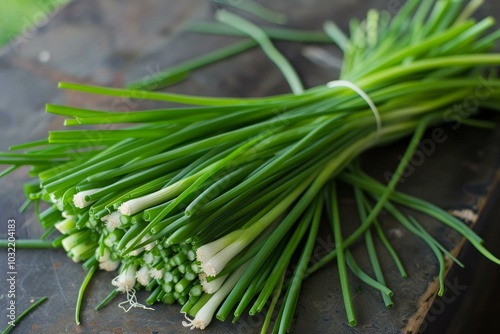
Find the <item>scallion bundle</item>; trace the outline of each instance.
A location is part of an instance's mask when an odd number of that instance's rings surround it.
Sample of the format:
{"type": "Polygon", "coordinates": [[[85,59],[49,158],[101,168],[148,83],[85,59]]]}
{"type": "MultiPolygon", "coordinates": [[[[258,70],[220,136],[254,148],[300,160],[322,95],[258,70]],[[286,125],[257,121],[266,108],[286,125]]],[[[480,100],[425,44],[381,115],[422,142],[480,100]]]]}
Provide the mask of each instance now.
{"type": "MultiPolygon", "coordinates": [[[[244,312],[255,314],[271,303],[263,331],[270,325],[274,307],[280,297],[284,301],[274,320],[274,332],[284,333],[290,329],[303,278],[333,260],[337,260],[349,324],[356,324],[346,272],[348,268],[369,285],[379,290],[386,307],[392,307],[392,291],[387,287],[373,244],[373,237],[380,237],[404,277],[407,273],[376,218],[380,210],[386,210],[407,229],[425,242],[437,256],[440,264],[439,281],[443,292],[444,255],[452,256],[415,219],[402,213],[398,207],[403,206],[427,214],[461,234],[489,259],[500,264],[499,260],[482,245],[480,238],[461,221],[429,203],[393,190],[426,128],[443,121],[443,111],[472,95],[480,84],[478,77],[500,62],[500,54],[489,53],[500,36],[499,32],[487,33],[494,23],[491,17],[478,22],[470,17],[476,1],[466,6],[459,0],[410,0],[396,16],[390,19],[386,13],[370,10],[365,21],[352,20],[349,38],[330,22],[325,25],[326,32],[345,53],[340,81],[304,90],[294,70],[273,46],[264,30],[228,12],[218,12],[218,19],[253,38],[282,70],[294,93],[260,98],[218,98],[62,83],[59,88],[83,93],[174,102],[181,107],[123,113],[92,110],[49,104],[46,112],[66,117],[65,126],[134,123],[134,126],[111,130],[80,130],[50,131],[48,139],[12,147],[24,153],[1,153],[0,163],[14,166],[32,165],[30,175],[38,177],[40,183],[26,185],[29,201],[50,203],[50,207],[38,215],[48,234],[56,229],[64,235],[54,242],[62,245],[74,262],[83,261],[91,276],[96,267],[109,271],[118,270],[111,298],[119,292],[127,293],[127,307],[147,307],[136,300],[134,293],[137,288],[152,292],[145,304],[183,304],[182,312],[192,319],[184,323],[187,327],[204,329],[215,317],[224,321],[232,312],[236,321],[244,312]],[[391,182],[384,186],[363,173],[355,162],[358,156],[371,147],[388,144],[411,134],[413,139],[391,182]],[[338,180],[353,185],[361,223],[352,235],[345,237],[342,233],[336,187],[338,180]],[[325,258],[309,267],[309,262],[322,218],[331,223],[336,246],[325,258]],[[360,268],[349,248],[360,239],[364,239],[375,274],[372,278],[360,268]],[[284,279],[290,268],[294,268],[291,279],[284,279]]],[[[491,75],[485,81],[491,94],[479,103],[498,110],[500,80],[491,75]]]]}

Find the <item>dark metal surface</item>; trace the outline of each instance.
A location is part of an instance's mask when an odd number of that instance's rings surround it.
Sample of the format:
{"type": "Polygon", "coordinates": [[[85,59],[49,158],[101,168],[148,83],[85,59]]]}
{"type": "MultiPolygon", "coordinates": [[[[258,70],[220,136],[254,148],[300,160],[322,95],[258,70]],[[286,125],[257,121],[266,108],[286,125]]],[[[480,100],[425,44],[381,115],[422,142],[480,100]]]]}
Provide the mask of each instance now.
{"type": "MultiPolygon", "coordinates": [[[[497,317],[498,301],[500,294],[500,287],[497,283],[500,279],[500,267],[485,258],[469,244],[465,244],[459,257],[466,267],[467,271],[453,265],[447,276],[457,282],[452,292],[443,298],[437,298],[432,305],[426,317],[429,321],[423,329],[423,333],[435,333],[458,334],[479,333],[498,332],[500,328],[497,317]]],[[[494,254],[500,254],[500,245],[497,241],[500,230],[500,226],[497,222],[500,215],[500,208],[498,204],[500,200],[500,172],[496,180],[496,185],[488,196],[488,202],[484,208],[477,226],[476,231],[484,237],[485,243],[494,254]]]]}
{"type": "MultiPolygon", "coordinates": [[[[44,113],[44,104],[48,102],[109,110],[154,108],[160,104],[148,102],[135,103],[109,98],[58,91],[55,84],[61,80],[117,86],[185,59],[225,45],[235,39],[213,36],[202,36],[181,31],[183,22],[195,18],[211,18],[211,7],[205,2],[194,0],[92,1],[74,1],[53,17],[47,25],[24,33],[21,39],[6,47],[0,57],[0,151],[13,144],[45,137],[48,129],[60,128],[63,120],[44,113]]],[[[48,296],[48,300],[16,327],[15,333],[187,333],[177,306],[156,305],[154,311],[134,309],[125,314],[116,304],[125,298],[121,296],[97,313],[93,308],[112,290],[111,281],[115,274],[98,272],[88,287],[82,308],[81,327],[74,323],[74,309],[79,287],[85,275],[79,264],[75,264],[60,250],[17,250],[16,254],[17,273],[16,288],[16,304],[18,313],[27,308],[33,300],[48,296]]],[[[385,252],[380,252],[388,284],[394,291],[395,308],[386,310],[379,294],[351,276],[352,287],[362,286],[362,292],[353,296],[359,325],[353,329],[347,324],[335,264],[331,265],[309,278],[304,284],[293,328],[293,333],[399,333],[410,323],[417,329],[420,322],[413,317],[422,306],[418,300],[426,294],[437,273],[437,262],[424,244],[389,220],[384,225],[392,243],[400,254],[409,274],[408,279],[402,279],[385,252]]],[[[500,132],[442,126],[447,139],[436,145],[399,188],[404,191],[431,201],[446,209],[461,207],[475,208],[486,195],[499,163],[500,132]]],[[[288,87],[277,70],[259,50],[255,49],[244,54],[194,73],[188,81],[174,87],[169,91],[216,96],[260,96],[288,92],[288,87]]],[[[321,29],[323,20],[332,19],[345,28],[349,17],[361,17],[369,7],[398,11],[401,1],[334,1],[283,0],[272,3],[273,8],[289,14],[291,27],[321,29]]],[[[5,238],[7,220],[15,218],[17,238],[38,238],[42,232],[32,211],[19,215],[18,209],[24,200],[22,189],[26,171],[22,168],[0,181],[0,237],[5,238]]],[[[279,47],[297,68],[307,86],[321,84],[336,77],[335,70],[330,72],[313,64],[302,56],[303,44],[278,43],[279,47]]],[[[388,147],[376,149],[364,155],[362,162],[371,174],[383,181],[385,172],[393,170],[405,146],[405,141],[388,147]]],[[[236,325],[214,321],[205,333],[259,333],[263,315],[242,317],[236,325]]],[[[0,250],[0,328],[6,325],[6,251],[0,250]]],[[[459,244],[459,237],[430,219],[422,220],[445,246],[452,248],[459,244]]],[[[343,215],[358,225],[354,217],[354,205],[350,193],[346,192],[342,200],[343,215]]],[[[332,247],[332,239],[325,232],[314,252],[315,260],[332,247]]],[[[482,13],[493,13],[500,5],[489,0],[482,13]]],[[[355,254],[363,266],[367,264],[365,251],[360,247],[355,254]]],[[[454,281],[447,283],[448,291],[453,291],[454,281]]],[[[431,301],[437,290],[430,287],[431,301]]],[[[137,297],[143,301],[147,295],[141,292],[137,297]]],[[[328,51],[335,52],[333,47],[325,47],[328,51]]]]}

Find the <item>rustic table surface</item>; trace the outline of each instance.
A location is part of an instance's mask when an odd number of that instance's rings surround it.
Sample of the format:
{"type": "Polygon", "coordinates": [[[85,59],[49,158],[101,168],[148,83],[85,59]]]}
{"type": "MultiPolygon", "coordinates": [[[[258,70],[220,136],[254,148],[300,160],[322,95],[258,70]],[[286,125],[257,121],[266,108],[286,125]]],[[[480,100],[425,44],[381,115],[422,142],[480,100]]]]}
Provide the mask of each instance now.
{"type": "MultiPolygon", "coordinates": [[[[42,25],[44,9],[36,16],[24,18],[40,26],[36,29],[26,29],[20,38],[0,51],[0,151],[5,151],[10,145],[46,137],[47,130],[62,128],[63,119],[45,114],[43,104],[50,102],[104,110],[141,109],[159,106],[152,102],[137,104],[105,97],[89,96],[56,89],[58,81],[72,81],[119,87],[134,79],[232,42],[234,38],[189,33],[182,30],[183,23],[195,19],[212,19],[214,8],[205,1],[187,0],[125,0],[76,0],[49,18],[49,23],[42,25]]],[[[305,281],[293,326],[293,333],[395,333],[422,330],[438,317],[427,312],[436,293],[437,263],[429,248],[389,219],[384,225],[392,243],[401,256],[409,274],[408,278],[402,279],[386,253],[380,252],[388,283],[395,293],[393,309],[386,309],[378,293],[351,276],[352,287],[362,287],[353,297],[359,325],[353,329],[347,324],[335,263],[330,265],[305,281]]],[[[134,309],[125,314],[116,304],[125,298],[121,296],[99,312],[93,309],[112,289],[111,282],[115,274],[99,272],[90,283],[82,306],[81,325],[75,325],[74,312],[78,290],[85,274],[81,266],[72,262],[62,250],[31,250],[17,249],[16,305],[18,313],[43,296],[49,299],[17,326],[14,333],[186,333],[178,306],[156,305],[154,311],[134,309]]],[[[447,140],[433,146],[415,166],[414,172],[400,185],[400,189],[433,202],[446,209],[480,209],[493,185],[499,162],[500,131],[488,131],[444,124],[441,128],[447,140]]],[[[169,91],[214,96],[260,96],[288,92],[288,87],[281,75],[258,48],[196,72],[187,80],[169,91]]],[[[371,6],[396,12],[401,1],[371,1],[281,0],[272,2],[272,8],[289,14],[289,26],[321,30],[323,20],[332,19],[345,28],[349,17],[361,17],[371,6]]],[[[18,209],[24,201],[22,183],[27,180],[26,169],[20,169],[0,181],[0,237],[5,238],[7,220],[15,219],[17,238],[38,238],[42,232],[32,210],[20,215],[18,209]]],[[[338,69],[319,65],[306,56],[312,45],[280,42],[278,46],[297,69],[307,86],[323,84],[337,76],[338,69]]],[[[373,176],[383,180],[385,172],[393,170],[407,142],[403,141],[390,146],[373,150],[363,156],[362,163],[373,176]]],[[[242,317],[237,324],[213,322],[205,333],[259,333],[264,316],[242,317]]],[[[0,253],[0,327],[6,326],[7,287],[6,278],[7,256],[3,249],[0,253]]],[[[460,246],[460,238],[432,220],[423,219],[425,225],[448,248],[460,246]]],[[[448,277],[446,295],[451,304],[452,295],[466,293],[466,288],[454,277],[448,277]]],[[[332,240],[326,232],[313,252],[316,259],[332,247],[332,240]]],[[[354,215],[354,202],[348,193],[341,200],[346,219],[354,215]]],[[[479,15],[498,13],[499,2],[487,1],[479,15]]],[[[363,249],[359,248],[355,253],[362,265],[368,264],[363,249]]],[[[336,57],[340,53],[332,46],[316,45],[336,57]]],[[[141,291],[137,297],[143,301],[147,295],[141,291]]]]}

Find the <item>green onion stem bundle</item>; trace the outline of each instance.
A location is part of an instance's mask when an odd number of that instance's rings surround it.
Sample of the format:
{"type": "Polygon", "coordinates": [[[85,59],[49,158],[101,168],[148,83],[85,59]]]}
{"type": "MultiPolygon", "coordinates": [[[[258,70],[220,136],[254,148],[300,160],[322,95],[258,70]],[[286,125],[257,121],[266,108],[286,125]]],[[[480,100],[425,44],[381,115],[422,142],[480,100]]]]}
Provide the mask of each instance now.
{"type": "MultiPolygon", "coordinates": [[[[500,81],[492,75],[487,79],[479,79],[487,68],[500,64],[500,54],[490,53],[500,34],[487,32],[494,24],[492,17],[478,22],[470,17],[474,8],[453,0],[409,0],[401,11],[390,20],[386,13],[370,10],[365,21],[352,20],[349,38],[332,21],[325,24],[326,34],[304,36],[322,43],[327,35],[345,52],[340,79],[358,88],[369,97],[369,102],[351,87],[333,84],[304,89],[294,70],[272,44],[271,38],[286,38],[291,32],[278,29],[263,29],[231,13],[220,11],[216,17],[229,26],[213,24],[212,29],[248,36],[252,39],[183,65],[151,81],[134,83],[127,89],[109,88],[62,82],[59,88],[83,93],[178,103],[180,107],[118,113],[47,104],[47,112],[66,117],[65,126],[108,124],[135,124],[115,130],[76,130],[50,131],[48,139],[12,147],[24,153],[0,153],[0,164],[12,165],[3,175],[22,165],[32,165],[31,175],[39,177],[40,187],[27,186],[27,196],[37,204],[41,200],[50,203],[51,207],[38,215],[48,235],[57,228],[65,236],[59,241],[74,261],[85,261],[89,271],[84,287],[96,268],[120,271],[113,283],[117,288],[97,307],[102,307],[119,292],[126,292],[130,307],[146,307],[136,302],[133,292],[142,288],[153,292],[146,302],[181,303],[184,312],[194,318],[184,326],[204,329],[214,317],[224,321],[234,310],[235,321],[248,307],[251,315],[261,311],[270,300],[271,306],[264,325],[267,330],[277,299],[284,293],[273,332],[284,333],[290,329],[303,279],[336,258],[349,323],[355,326],[356,320],[351,301],[347,271],[351,270],[367,284],[380,291],[386,307],[393,307],[392,290],[387,286],[373,243],[373,237],[379,237],[403,277],[407,275],[401,261],[385,236],[377,215],[385,209],[405,228],[425,242],[436,255],[440,265],[439,281],[443,292],[444,256],[451,254],[413,218],[405,216],[394,204],[401,205],[430,216],[460,233],[488,258],[496,263],[500,261],[483,246],[480,238],[462,222],[429,203],[394,190],[426,128],[444,121],[443,112],[477,94],[478,89],[489,91],[488,97],[479,101],[479,105],[498,109],[500,81]],[[171,77],[258,45],[282,71],[294,93],[258,98],[227,98],[195,96],[149,91],[163,85],[171,77]],[[353,161],[368,148],[389,144],[413,133],[413,139],[391,181],[386,186],[365,175],[353,161]],[[348,236],[342,231],[335,180],[353,185],[361,223],[354,233],[348,236]],[[308,266],[322,216],[330,220],[336,245],[324,258],[308,266]],[[375,275],[371,277],[360,268],[349,248],[359,239],[364,239],[375,275]],[[297,266],[293,264],[295,253],[299,256],[297,266]],[[284,279],[289,271],[292,279],[284,279]]],[[[469,123],[483,126],[485,122],[473,121],[469,123]]]]}

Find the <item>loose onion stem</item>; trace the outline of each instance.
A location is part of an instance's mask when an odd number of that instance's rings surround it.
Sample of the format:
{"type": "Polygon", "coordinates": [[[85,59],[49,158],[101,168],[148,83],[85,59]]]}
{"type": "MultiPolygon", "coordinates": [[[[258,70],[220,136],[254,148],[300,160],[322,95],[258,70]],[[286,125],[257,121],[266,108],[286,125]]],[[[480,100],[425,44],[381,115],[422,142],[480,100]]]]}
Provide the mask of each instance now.
{"type": "MultiPolygon", "coordinates": [[[[331,43],[331,39],[327,35],[320,31],[310,31],[277,27],[264,27],[263,29],[267,36],[273,39],[280,40],[297,42],[318,43],[331,43]]],[[[185,25],[185,29],[188,31],[205,34],[211,34],[235,36],[244,36],[247,34],[236,29],[220,23],[215,22],[193,21],[194,22],[189,22],[185,25]]]]}
{"type": "Polygon", "coordinates": [[[32,240],[24,239],[16,239],[15,242],[11,242],[8,240],[2,239],[4,240],[0,240],[0,248],[3,248],[12,247],[8,244],[15,244],[16,249],[17,248],[24,249],[48,249],[59,248],[54,246],[52,241],[40,240],[35,240],[37,239],[32,240]]]}
{"type": "Polygon", "coordinates": [[[75,312],[75,320],[77,325],[80,325],[80,317],[81,305],[83,300],[83,296],[86,288],[97,268],[97,266],[93,266],[88,272],[79,290],[75,312]]]}
{"type": "Polygon", "coordinates": [[[298,76],[295,71],[284,57],[277,51],[268,37],[261,29],[252,23],[238,16],[234,15],[227,11],[219,10],[216,15],[218,20],[246,33],[259,43],[259,44],[263,50],[273,62],[277,65],[289,84],[293,93],[297,95],[302,94],[304,90],[303,86],[298,76]]]}
{"type": "Polygon", "coordinates": [[[244,40],[239,42],[238,42],[203,55],[199,57],[188,60],[160,72],[154,73],[140,80],[135,81],[128,84],[126,88],[140,90],[157,90],[166,87],[172,83],[171,79],[179,75],[183,75],[182,79],[186,79],[190,72],[196,69],[216,62],[222,59],[226,59],[250,49],[258,44],[252,40],[244,40]]]}
{"type": "Polygon", "coordinates": [[[95,310],[97,311],[104,307],[105,306],[114,299],[119,292],[117,288],[114,288],[111,293],[100,303],[96,306],[95,310]]]}
{"type": "Polygon", "coordinates": [[[2,332],[2,334],[6,334],[20,321],[27,315],[31,312],[46,300],[47,300],[47,297],[43,297],[34,303],[27,309],[17,316],[13,323],[8,325],[6,329],[2,332]]]}

